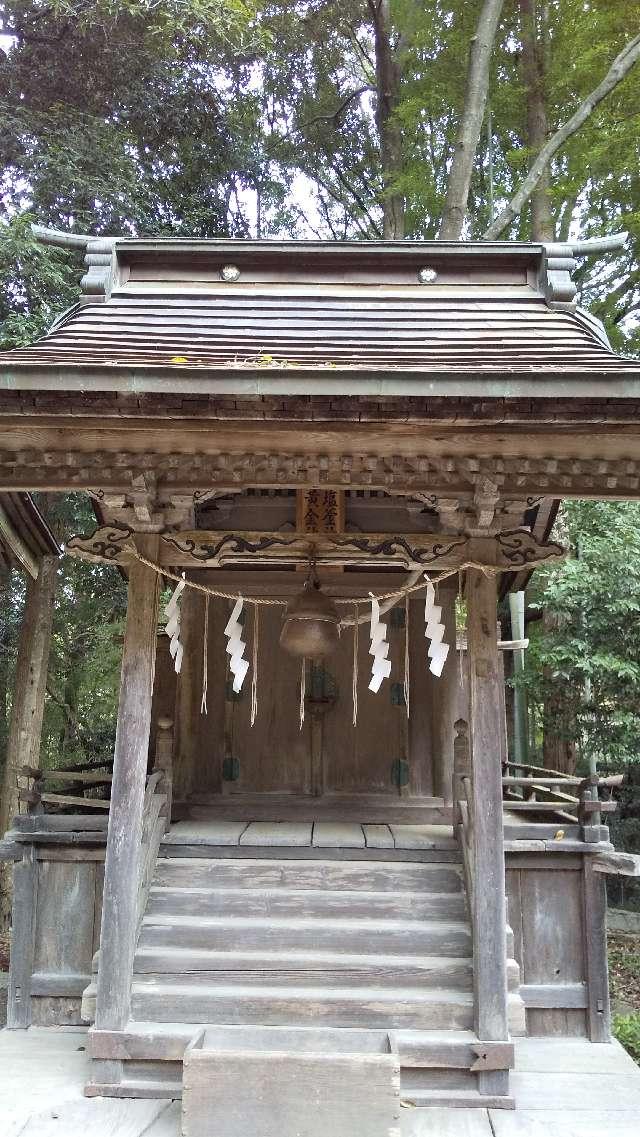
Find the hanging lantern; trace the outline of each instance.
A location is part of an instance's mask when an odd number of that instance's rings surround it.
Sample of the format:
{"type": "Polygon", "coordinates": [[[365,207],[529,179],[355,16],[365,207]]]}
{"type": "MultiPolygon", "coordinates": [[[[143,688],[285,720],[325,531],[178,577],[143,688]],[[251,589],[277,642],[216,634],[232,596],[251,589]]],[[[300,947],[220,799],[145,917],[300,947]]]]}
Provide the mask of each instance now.
{"type": "Polygon", "coordinates": [[[301,592],[292,599],[286,610],[284,625],[280,637],[280,646],[290,654],[301,658],[319,659],[328,655],[337,647],[339,635],[339,615],[333,602],[322,591],[313,566],[311,564],[309,576],[301,592]]]}

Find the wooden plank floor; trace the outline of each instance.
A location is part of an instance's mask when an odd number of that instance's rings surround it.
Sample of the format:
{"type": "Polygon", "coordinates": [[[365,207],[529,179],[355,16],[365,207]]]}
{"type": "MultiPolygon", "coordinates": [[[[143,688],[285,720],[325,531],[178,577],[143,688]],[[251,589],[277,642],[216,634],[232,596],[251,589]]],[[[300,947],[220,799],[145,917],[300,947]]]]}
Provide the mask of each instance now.
{"type": "Polygon", "coordinates": [[[313,822],[273,821],[241,821],[216,819],[204,821],[181,821],[174,823],[163,840],[163,844],[208,845],[225,847],[234,846],[265,848],[354,848],[416,850],[455,850],[457,846],[450,825],[379,824],[363,824],[353,821],[330,821],[320,820],[313,822]]]}
{"type": "MultiPolygon", "coordinates": [[[[516,1100],[516,1111],[471,1109],[403,1108],[401,1115],[401,1137],[605,1137],[637,1137],[640,1111],[640,1070],[618,1044],[592,1044],[582,1039],[516,1039],[516,1065],[511,1084],[516,1100]]],[[[125,1100],[82,1097],[88,1069],[85,1032],[78,1028],[44,1030],[34,1027],[27,1031],[0,1031],[0,1132],[3,1137],[88,1137],[180,1137],[180,1103],[163,1100],[125,1100]]]]}

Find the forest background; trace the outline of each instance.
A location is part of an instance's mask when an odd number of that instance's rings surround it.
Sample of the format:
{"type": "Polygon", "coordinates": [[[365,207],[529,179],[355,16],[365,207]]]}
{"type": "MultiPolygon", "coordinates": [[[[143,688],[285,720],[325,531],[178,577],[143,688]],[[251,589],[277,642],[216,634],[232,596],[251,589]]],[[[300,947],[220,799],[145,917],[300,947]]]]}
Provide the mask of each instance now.
{"type": "MultiPolygon", "coordinates": [[[[284,0],[261,4],[250,0],[12,0],[0,5],[0,348],[31,342],[76,298],[82,268],[74,253],[37,244],[30,223],[79,232],[135,236],[576,240],[628,230],[624,251],[583,261],[578,273],[581,303],[603,321],[615,349],[634,356],[640,352],[640,23],[636,0],[284,0]]],[[[640,503],[572,502],[562,507],[556,524],[573,555],[562,567],[536,574],[527,592],[529,648],[525,673],[531,760],[562,769],[587,768],[590,761],[629,773],[616,838],[627,848],[640,850],[640,503]]],[[[125,587],[116,570],[61,559],[42,748],[42,765],[88,759],[113,747],[125,587]]],[[[0,575],[0,762],[5,748],[24,584],[18,573],[0,575]]],[[[60,540],[91,523],[90,503],[80,496],[38,499],[60,540]]],[[[640,889],[628,899],[640,908],[640,889]]]]}

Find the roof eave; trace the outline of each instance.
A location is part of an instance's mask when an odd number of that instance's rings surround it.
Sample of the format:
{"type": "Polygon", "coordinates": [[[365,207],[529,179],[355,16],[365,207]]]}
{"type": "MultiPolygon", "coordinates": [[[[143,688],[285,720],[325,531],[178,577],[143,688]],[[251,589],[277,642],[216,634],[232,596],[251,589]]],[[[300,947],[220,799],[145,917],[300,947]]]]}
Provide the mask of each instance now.
{"type": "Polygon", "coordinates": [[[600,398],[637,400],[640,396],[640,363],[635,367],[631,361],[621,360],[620,371],[594,369],[587,372],[584,367],[551,370],[542,372],[469,370],[464,373],[448,370],[398,370],[388,371],[336,367],[323,369],[289,368],[250,368],[224,369],[139,365],[100,366],[79,364],[38,364],[16,363],[9,367],[0,365],[0,390],[94,393],[115,392],[126,394],[155,393],[252,396],[277,395],[286,397],[319,396],[439,397],[443,396],[496,399],[513,398],[600,398]]]}

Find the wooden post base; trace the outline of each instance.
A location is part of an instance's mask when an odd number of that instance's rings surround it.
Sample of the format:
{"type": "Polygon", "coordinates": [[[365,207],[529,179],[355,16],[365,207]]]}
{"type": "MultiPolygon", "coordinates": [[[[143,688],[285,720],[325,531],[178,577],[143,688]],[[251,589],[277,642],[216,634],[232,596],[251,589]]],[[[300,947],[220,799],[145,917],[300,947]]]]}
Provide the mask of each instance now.
{"type": "Polygon", "coordinates": [[[183,1137],[246,1137],[259,1132],[262,1137],[329,1137],[400,1137],[400,1067],[392,1054],[324,1054],[269,1050],[208,1050],[205,1033],[202,1047],[187,1049],[184,1061],[183,1101],[183,1137]]]}

